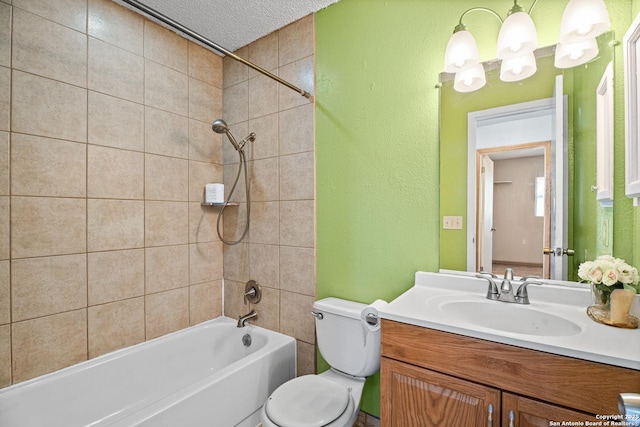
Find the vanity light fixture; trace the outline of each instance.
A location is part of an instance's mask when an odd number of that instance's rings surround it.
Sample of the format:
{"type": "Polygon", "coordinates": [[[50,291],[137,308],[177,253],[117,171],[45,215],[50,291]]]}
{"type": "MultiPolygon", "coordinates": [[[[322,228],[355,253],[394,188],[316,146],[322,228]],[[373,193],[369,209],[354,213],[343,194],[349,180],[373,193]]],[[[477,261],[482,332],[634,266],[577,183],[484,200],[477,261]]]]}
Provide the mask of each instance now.
{"type": "MultiPolygon", "coordinates": [[[[450,73],[456,73],[454,87],[456,91],[469,92],[481,88],[485,83],[484,68],[478,67],[479,61],[478,48],[475,39],[463,22],[465,15],[473,11],[483,11],[491,13],[500,20],[501,26],[497,42],[497,57],[502,60],[500,76],[501,80],[511,82],[523,80],[534,74],[537,70],[534,52],[538,46],[536,28],[530,15],[539,0],[534,0],[528,12],[514,0],[514,5],[509,11],[504,21],[496,11],[482,7],[476,7],[469,9],[462,14],[453,34],[449,40],[445,54],[444,71],[450,73]]],[[[611,26],[604,0],[570,0],[563,13],[560,32],[560,42],[556,49],[555,66],[559,68],[573,67],[586,63],[598,55],[596,37],[606,31],[611,26]]]]}

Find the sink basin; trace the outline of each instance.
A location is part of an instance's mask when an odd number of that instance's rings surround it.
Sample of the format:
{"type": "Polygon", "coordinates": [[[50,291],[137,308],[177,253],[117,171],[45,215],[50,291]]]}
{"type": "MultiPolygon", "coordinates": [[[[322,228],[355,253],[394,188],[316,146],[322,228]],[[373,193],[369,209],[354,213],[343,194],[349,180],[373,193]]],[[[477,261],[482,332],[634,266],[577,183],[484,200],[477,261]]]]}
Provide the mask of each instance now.
{"type": "Polygon", "coordinates": [[[444,313],[452,316],[459,321],[471,323],[476,325],[501,331],[521,334],[543,336],[566,336],[578,334],[583,329],[577,324],[564,318],[545,312],[530,308],[525,305],[490,301],[486,300],[460,300],[456,301],[446,302],[439,305],[440,310],[444,313]]]}

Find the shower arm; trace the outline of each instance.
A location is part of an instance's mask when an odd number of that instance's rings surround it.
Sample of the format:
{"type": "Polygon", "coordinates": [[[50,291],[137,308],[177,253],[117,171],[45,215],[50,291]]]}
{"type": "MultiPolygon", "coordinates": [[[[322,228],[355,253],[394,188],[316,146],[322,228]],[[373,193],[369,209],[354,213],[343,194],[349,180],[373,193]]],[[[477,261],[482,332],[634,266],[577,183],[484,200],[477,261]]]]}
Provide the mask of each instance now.
{"type": "Polygon", "coordinates": [[[257,65],[238,56],[188,28],[152,8],[149,7],[136,0],[117,0],[120,2],[132,7],[178,32],[183,34],[214,50],[227,56],[282,84],[295,91],[306,98],[311,100],[311,94],[262,68],[257,65]]]}

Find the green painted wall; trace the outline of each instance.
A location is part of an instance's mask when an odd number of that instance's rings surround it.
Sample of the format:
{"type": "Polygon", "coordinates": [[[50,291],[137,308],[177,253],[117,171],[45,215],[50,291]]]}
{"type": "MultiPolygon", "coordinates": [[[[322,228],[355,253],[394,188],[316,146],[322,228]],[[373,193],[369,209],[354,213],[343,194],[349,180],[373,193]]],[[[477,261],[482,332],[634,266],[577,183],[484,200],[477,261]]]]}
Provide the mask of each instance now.
{"type": "MultiPolygon", "coordinates": [[[[440,181],[440,163],[448,170],[456,171],[455,153],[440,156],[438,116],[439,90],[435,89],[447,41],[462,12],[478,4],[477,0],[458,0],[454,2],[435,0],[342,0],[316,14],[316,181],[317,189],[317,298],[335,296],[367,303],[377,298],[391,300],[412,286],[416,270],[434,271],[457,254],[464,257],[464,247],[454,246],[440,256],[440,215],[463,214],[467,211],[454,206],[451,211],[440,208],[440,192],[456,199],[465,191],[440,181]]],[[[565,2],[544,0],[539,2],[532,16],[538,27],[540,46],[556,43],[560,19],[565,2]]],[[[499,22],[489,14],[474,12],[465,21],[478,40],[482,61],[493,58],[499,22]]],[[[362,409],[372,414],[379,414],[379,376],[369,380],[363,396],[362,409]]],[[[631,0],[607,0],[616,4],[612,19],[614,27],[623,33],[630,22],[631,0]]],[[[509,6],[505,0],[485,0],[480,4],[505,13],[509,6]]],[[[640,214],[635,212],[634,226],[639,230],[640,214]]],[[[327,365],[321,362],[318,370],[325,370],[327,365]]],[[[466,165],[457,173],[466,174],[466,165]]],[[[616,229],[614,237],[618,235],[616,206],[616,229]]],[[[616,148],[620,138],[616,133],[616,148]]],[[[623,236],[633,235],[627,230],[623,236]]]]}

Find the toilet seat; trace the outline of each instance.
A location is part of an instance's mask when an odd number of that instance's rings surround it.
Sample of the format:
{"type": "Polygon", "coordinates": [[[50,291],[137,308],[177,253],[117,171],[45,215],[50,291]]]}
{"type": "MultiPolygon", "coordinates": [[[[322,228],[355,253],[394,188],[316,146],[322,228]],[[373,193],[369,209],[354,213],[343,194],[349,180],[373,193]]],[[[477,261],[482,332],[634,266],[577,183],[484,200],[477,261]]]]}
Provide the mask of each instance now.
{"type": "Polygon", "coordinates": [[[350,398],[349,390],[342,385],[317,375],[304,375],[284,384],[274,391],[265,404],[265,411],[271,421],[282,427],[323,427],[339,418],[349,406],[350,398]]]}

